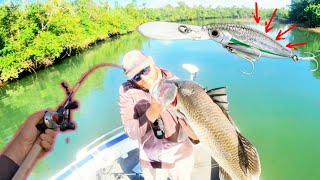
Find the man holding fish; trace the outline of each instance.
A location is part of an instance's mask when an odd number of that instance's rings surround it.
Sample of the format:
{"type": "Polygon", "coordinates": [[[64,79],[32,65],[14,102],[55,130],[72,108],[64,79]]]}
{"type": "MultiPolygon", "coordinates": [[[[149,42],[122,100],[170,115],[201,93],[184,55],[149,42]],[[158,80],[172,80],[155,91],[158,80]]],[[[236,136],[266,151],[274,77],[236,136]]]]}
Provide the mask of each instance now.
{"type": "Polygon", "coordinates": [[[149,90],[151,86],[156,80],[163,79],[178,79],[172,73],[164,69],[155,66],[153,59],[144,55],[141,51],[133,50],[124,55],[122,64],[129,81],[124,82],[119,89],[120,99],[119,103],[122,122],[126,133],[131,139],[138,140],[140,148],[140,161],[143,171],[145,180],[152,179],[157,179],[162,180],[168,177],[172,179],[190,179],[194,163],[193,154],[193,143],[197,144],[199,141],[197,137],[185,121],[177,116],[174,111],[170,109],[166,109],[154,99],[150,95],[149,90]]]}
{"type": "MultiPolygon", "coordinates": [[[[120,107],[122,122],[127,133],[130,138],[139,140],[140,146],[140,159],[146,179],[156,179],[159,175],[156,168],[169,169],[180,161],[185,161],[182,171],[182,179],[190,178],[190,174],[185,172],[191,172],[193,161],[187,161],[188,156],[192,157],[192,145],[189,140],[183,137],[183,131],[177,127],[182,127],[192,141],[200,141],[203,148],[216,160],[219,165],[219,178],[222,180],[248,180],[259,179],[261,172],[261,168],[259,156],[256,149],[240,132],[232,120],[228,113],[228,104],[226,96],[226,88],[218,88],[207,91],[207,90],[195,82],[190,80],[180,80],[176,78],[168,71],[155,67],[151,57],[147,57],[138,51],[133,51],[126,54],[123,61],[123,66],[130,81],[125,82],[120,88],[120,107]],[[161,141],[157,139],[157,134],[154,135],[152,131],[153,124],[160,116],[163,120],[165,136],[161,141]],[[171,148],[167,148],[172,144],[171,148]]],[[[168,175],[173,175],[172,171],[168,170],[168,175]]],[[[165,175],[158,179],[166,179],[165,175]]]]}

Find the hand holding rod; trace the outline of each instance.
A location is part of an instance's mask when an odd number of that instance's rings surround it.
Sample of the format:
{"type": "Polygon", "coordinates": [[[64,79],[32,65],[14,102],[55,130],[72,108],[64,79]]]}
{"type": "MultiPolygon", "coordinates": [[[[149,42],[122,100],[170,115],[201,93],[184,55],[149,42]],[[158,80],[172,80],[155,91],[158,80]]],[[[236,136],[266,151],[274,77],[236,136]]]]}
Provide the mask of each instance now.
{"type": "MultiPolygon", "coordinates": [[[[56,112],[46,111],[43,119],[36,126],[38,130],[42,133],[48,128],[53,129],[58,128],[62,131],[69,130],[67,129],[74,130],[75,126],[71,121],[70,123],[71,110],[77,108],[79,104],[75,101],[72,101],[72,95],[76,92],[88,75],[95,71],[96,69],[106,67],[112,67],[117,68],[123,70],[122,66],[116,64],[108,63],[103,63],[96,65],[88,70],[73,87],[71,93],[66,83],[64,82],[61,83],[62,87],[66,90],[67,97],[61,106],[59,106],[56,112]]],[[[42,146],[40,146],[40,138],[38,137],[35,142],[33,146],[17,172],[13,178],[13,180],[20,180],[26,178],[27,173],[30,171],[39,155],[43,150],[42,146]]]]}

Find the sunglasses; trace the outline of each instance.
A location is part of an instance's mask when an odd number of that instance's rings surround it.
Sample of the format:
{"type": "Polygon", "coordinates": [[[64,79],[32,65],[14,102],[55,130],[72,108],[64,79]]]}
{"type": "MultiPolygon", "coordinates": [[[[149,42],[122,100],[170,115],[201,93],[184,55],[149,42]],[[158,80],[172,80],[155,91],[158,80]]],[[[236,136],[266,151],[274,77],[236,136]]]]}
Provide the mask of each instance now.
{"type": "Polygon", "coordinates": [[[131,79],[137,82],[141,80],[141,75],[148,75],[148,74],[150,71],[150,66],[147,67],[142,70],[131,79]]]}

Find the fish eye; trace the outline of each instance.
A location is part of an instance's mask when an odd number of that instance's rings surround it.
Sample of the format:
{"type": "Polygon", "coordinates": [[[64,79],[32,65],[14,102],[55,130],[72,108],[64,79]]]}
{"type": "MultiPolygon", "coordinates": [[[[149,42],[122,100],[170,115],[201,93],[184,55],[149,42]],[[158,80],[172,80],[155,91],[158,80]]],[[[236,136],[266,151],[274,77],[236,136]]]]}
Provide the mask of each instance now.
{"type": "Polygon", "coordinates": [[[212,30],[211,33],[212,36],[215,37],[219,37],[219,32],[216,30],[212,30]]]}

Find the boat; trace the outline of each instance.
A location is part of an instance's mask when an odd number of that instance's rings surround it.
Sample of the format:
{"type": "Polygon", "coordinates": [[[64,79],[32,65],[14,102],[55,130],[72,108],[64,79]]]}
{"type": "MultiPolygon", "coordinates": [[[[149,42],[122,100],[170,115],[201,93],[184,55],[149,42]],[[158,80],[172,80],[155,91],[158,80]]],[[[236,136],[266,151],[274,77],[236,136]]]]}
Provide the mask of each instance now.
{"type": "MultiPolygon", "coordinates": [[[[98,138],[83,148],[77,153],[76,160],[51,177],[50,180],[72,180],[87,179],[94,180],[92,179],[101,180],[143,180],[143,174],[139,159],[139,146],[137,140],[130,139],[126,134],[122,126],[120,126],[98,138]]],[[[210,155],[203,150],[200,145],[194,145],[194,153],[195,161],[191,179],[214,180],[219,180],[218,174],[219,168],[216,162],[212,159],[210,155]]]]}

